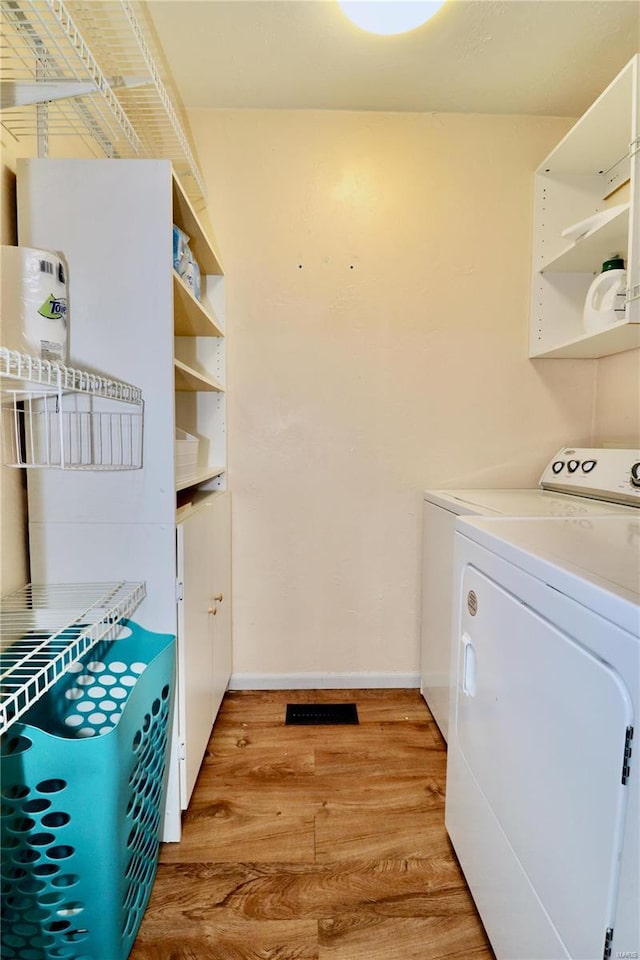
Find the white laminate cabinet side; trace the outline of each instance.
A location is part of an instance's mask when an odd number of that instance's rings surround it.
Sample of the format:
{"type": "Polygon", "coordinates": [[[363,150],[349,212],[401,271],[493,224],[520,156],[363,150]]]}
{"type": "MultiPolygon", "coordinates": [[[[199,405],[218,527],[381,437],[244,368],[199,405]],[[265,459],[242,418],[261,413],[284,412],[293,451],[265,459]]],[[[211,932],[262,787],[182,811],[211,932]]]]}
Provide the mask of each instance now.
{"type": "Polygon", "coordinates": [[[639,241],[640,201],[638,147],[639,106],[638,81],[640,55],[635,55],[592,106],[541,164],[534,176],[534,213],[529,356],[533,358],[551,357],[597,358],[640,346],[640,270],[639,241]],[[623,319],[595,333],[586,333],[583,324],[583,307],[592,279],[601,271],[603,262],[616,254],[627,260],[628,298],[623,319]],[[607,209],[627,202],[629,208],[574,240],[562,235],[565,229],[607,209]]]}
{"type": "Polygon", "coordinates": [[[215,612],[213,616],[214,650],[213,688],[214,714],[217,714],[230,679],[232,667],[232,621],[231,598],[231,493],[227,491],[210,497],[212,520],[212,557],[213,585],[212,608],[215,612]]]}
{"type": "Polygon", "coordinates": [[[180,760],[180,805],[183,810],[187,808],[210,736],[214,718],[213,683],[213,626],[209,606],[212,586],[210,556],[211,510],[204,509],[191,513],[176,526],[177,546],[177,570],[178,602],[178,682],[177,693],[179,736],[183,756],[180,760]]]}

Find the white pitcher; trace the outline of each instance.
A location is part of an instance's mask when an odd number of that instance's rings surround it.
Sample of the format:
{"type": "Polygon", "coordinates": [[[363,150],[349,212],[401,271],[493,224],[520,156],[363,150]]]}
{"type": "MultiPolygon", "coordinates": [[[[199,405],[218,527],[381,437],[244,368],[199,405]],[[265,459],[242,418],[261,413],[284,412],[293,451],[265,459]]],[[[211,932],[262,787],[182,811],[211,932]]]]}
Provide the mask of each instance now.
{"type": "Polygon", "coordinates": [[[614,256],[603,263],[602,271],[594,280],[590,286],[586,298],[583,315],[583,324],[585,332],[594,333],[602,330],[620,321],[625,319],[625,307],[627,275],[622,258],[614,256]]]}

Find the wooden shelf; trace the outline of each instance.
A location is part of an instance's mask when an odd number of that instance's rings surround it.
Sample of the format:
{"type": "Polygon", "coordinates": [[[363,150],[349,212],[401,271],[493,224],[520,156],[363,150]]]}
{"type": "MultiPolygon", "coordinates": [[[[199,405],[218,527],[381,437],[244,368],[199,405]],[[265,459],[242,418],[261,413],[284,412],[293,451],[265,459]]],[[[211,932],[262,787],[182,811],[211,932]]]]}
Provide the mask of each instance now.
{"type": "Polygon", "coordinates": [[[598,358],[640,347],[640,324],[623,321],[597,333],[587,333],[573,340],[544,351],[530,354],[531,358],[598,358]]]}
{"type": "Polygon", "coordinates": [[[174,336],[189,336],[224,337],[224,332],[218,324],[217,319],[209,314],[201,302],[197,300],[190,289],[174,269],[173,274],[174,308],[174,336]]]}
{"type": "Polygon", "coordinates": [[[629,208],[619,213],[616,217],[596,230],[573,243],[541,268],[540,272],[598,272],[605,260],[611,257],[613,253],[625,254],[628,246],[629,216],[629,208]]]}
{"type": "Polygon", "coordinates": [[[178,359],[174,359],[175,379],[175,391],[203,392],[224,392],[224,388],[220,383],[188,366],[178,359]]]}
{"type": "Polygon", "coordinates": [[[211,504],[214,499],[221,496],[221,491],[204,491],[198,490],[193,493],[192,499],[176,509],[176,522],[181,523],[188,517],[205,507],[211,504]]]}
{"type": "Polygon", "coordinates": [[[223,275],[223,271],[217,255],[208,239],[199,219],[176,177],[174,171],[172,179],[173,199],[173,214],[174,222],[189,236],[189,247],[203,274],[212,275],[223,275]]]}
{"type": "Polygon", "coordinates": [[[223,466],[207,468],[192,478],[182,481],[176,485],[176,492],[197,486],[203,483],[220,476],[224,473],[226,468],[223,466]]]}

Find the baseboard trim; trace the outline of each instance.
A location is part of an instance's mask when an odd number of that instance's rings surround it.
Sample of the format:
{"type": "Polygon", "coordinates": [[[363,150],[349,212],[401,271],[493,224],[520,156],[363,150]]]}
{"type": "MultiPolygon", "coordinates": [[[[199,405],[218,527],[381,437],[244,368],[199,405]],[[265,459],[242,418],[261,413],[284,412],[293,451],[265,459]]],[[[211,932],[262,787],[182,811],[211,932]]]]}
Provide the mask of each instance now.
{"type": "Polygon", "coordinates": [[[240,673],[231,675],[228,690],[283,690],[306,689],[364,689],[387,688],[420,688],[420,674],[346,673],[338,673],[273,674],[245,674],[240,673]]]}

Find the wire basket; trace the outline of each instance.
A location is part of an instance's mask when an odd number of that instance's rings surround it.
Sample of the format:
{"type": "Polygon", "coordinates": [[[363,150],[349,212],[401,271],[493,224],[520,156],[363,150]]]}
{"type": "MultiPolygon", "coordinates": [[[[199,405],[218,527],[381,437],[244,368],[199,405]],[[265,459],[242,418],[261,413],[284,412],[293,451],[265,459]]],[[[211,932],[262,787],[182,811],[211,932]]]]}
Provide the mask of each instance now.
{"type": "Polygon", "coordinates": [[[142,464],[144,405],[141,390],[130,384],[106,378],[97,374],[0,347],[0,387],[2,396],[1,427],[3,464],[16,467],[54,467],[90,470],[120,470],[139,469],[142,464]]]}
{"type": "Polygon", "coordinates": [[[96,646],[70,669],[24,717],[24,722],[16,722],[2,739],[2,930],[0,938],[2,960],[127,960],[155,879],[165,792],[168,742],[175,669],[175,637],[147,632],[132,621],[124,621],[126,637],[96,646]]]}
{"type": "Polygon", "coordinates": [[[2,458],[5,465],[19,467],[58,467],[68,469],[107,470],[127,470],[140,468],[142,464],[143,413],[140,405],[131,407],[109,398],[82,395],[44,392],[15,392],[2,400],[2,458]]]}

